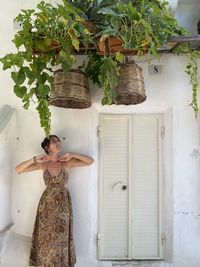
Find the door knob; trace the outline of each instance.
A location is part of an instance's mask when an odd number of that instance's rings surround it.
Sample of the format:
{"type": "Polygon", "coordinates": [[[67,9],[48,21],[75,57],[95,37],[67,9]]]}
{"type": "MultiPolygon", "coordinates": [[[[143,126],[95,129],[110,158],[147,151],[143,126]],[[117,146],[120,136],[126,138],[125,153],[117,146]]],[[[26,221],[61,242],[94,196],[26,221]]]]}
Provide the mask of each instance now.
{"type": "Polygon", "coordinates": [[[127,189],[127,185],[121,185],[124,184],[120,181],[121,182],[116,182],[118,183],[114,184],[112,188],[115,190],[116,189],[120,187],[123,189],[121,190],[126,190],[127,189]]]}

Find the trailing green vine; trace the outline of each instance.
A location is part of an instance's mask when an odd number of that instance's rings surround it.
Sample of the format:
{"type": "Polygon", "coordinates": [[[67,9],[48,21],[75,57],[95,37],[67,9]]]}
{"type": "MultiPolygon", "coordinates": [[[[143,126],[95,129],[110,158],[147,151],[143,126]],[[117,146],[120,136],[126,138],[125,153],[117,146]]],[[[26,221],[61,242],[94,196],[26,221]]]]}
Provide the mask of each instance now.
{"type": "Polygon", "coordinates": [[[103,91],[103,97],[100,104],[104,105],[108,104],[109,105],[116,103],[115,99],[117,95],[117,93],[114,89],[117,85],[119,81],[120,69],[120,67],[119,63],[123,62],[124,57],[122,54],[118,53],[115,55],[106,56],[102,57],[96,54],[97,53],[93,53],[89,55],[89,58],[88,63],[85,69],[86,72],[91,80],[99,86],[103,91]]]}
{"type": "Polygon", "coordinates": [[[29,61],[28,55],[24,52],[19,52],[15,54],[9,54],[0,60],[3,64],[3,68],[4,70],[8,69],[12,67],[11,76],[15,84],[14,87],[14,92],[16,96],[22,99],[23,105],[25,109],[29,108],[31,102],[37,103],[37,109],[39,114],[41,126],[45,129],[46,135],[50,134],[51,115],[48,102],[50,90],[53,85],[52,69],[48,67],[48,62],[41,56],[39,59],[36,55],[31,58],[31,64],[29,61]]]}
{"type": "Polygon", "coordinates": [[[179,45],[175,48],[173,52],[177,55],[183,54],[188,57],[188,62],[186,66],[185,71],[189,76],[190,78],[190,82],[192,86],[192,100],[190,104],[194,111],[196,119],[197,117],[199,112],[198,99],[198,88],[199,84],[198,69],[198,60],[200,60],[200,51],[193,49],[189,43],[184,43],[180,45],[179,45]]]}

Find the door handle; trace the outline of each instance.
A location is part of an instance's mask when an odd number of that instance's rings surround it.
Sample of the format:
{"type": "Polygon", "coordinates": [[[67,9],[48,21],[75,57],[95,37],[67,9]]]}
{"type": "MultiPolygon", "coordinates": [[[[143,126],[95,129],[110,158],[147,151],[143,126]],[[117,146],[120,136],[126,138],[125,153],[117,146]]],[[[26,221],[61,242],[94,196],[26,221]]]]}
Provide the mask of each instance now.
{"type": "Polygon", "coordinates": [[[116,182],[118,183],[114,184],[112,188],[115,190],[116,189],[120,187],[121,185],[123,186],[121,188],[123,189],[121,190],[126,190],[127,189],[127,185],[123,185],[122,184],[124,184],[120,181],[121,182],[116,182]]]}
{"type": "Polygon", "coordinates": [[[115,189],[119,188],[122,183],[123,182],[116,182],[118,183],[114,184],[112,188],[115,190],[115,189]]]}

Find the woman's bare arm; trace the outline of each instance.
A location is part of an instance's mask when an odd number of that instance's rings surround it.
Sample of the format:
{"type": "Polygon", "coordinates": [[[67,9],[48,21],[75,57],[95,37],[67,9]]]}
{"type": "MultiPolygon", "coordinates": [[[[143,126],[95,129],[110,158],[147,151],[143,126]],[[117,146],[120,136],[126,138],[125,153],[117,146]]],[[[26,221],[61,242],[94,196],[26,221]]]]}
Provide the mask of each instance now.
{"type": "Polygon", "coordinates": [[[25,172],[27,172],[37,170],[39,169],[39,165],[36,163],[35,163],[33,158],[31,159],[30,159],[19,164],[15,167],[16,172],[19,174],[25,172]]]}
{"type": "Polygon", "coordinates": [[[67,161],[67,166],[68,164],[69,168],[74,167],[83,166],[87,166],[93,163],[94,161],[95,160],[91,157],[86,155],[74,153],[67,153],[65,154],[58,160],[63,161],[67,161]]]}
{"type": "Polygon", "coordinates": [[[35,161],[34,158],[32,158],[19,164],[15,167],[15,169],[18,174],[26,172],[28,172],[36,170],[42,169],[42,162],[44,162],[48,160],[48,157],[43,155],[38,155],[40,156],[35,157],[35,161]]]}

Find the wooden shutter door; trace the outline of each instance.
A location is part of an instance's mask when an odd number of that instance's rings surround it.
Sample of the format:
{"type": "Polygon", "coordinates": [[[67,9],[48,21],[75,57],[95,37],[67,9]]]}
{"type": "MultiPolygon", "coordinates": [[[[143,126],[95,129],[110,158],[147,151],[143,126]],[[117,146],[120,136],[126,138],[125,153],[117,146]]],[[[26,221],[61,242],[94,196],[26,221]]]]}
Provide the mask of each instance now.
{"type": "Polygon", "coordinates": [[[133,257],[137,259],[154,259],[163,257],[163,250],[161,242],[162,236],[162,189],[162,174],[161,161],[162,157],[161,136],[162,119],[161,115],[135,115],[133,121],[133,257]]]}
{"type": "Polygon", "coordinates": [[[128,183],[129,179],[129,166],[130,152],[129,148],[131,127],[131,116],[127,115],[102,115],[100,118],[101,131],[100,136],[100,200],[100,208],[99,206],[100,214],[99,237],[99,259],[128,259],[129,237],[129,223],[128,219],[129,209],[129,195],[128,193],[129,187],[128,183]]]}

